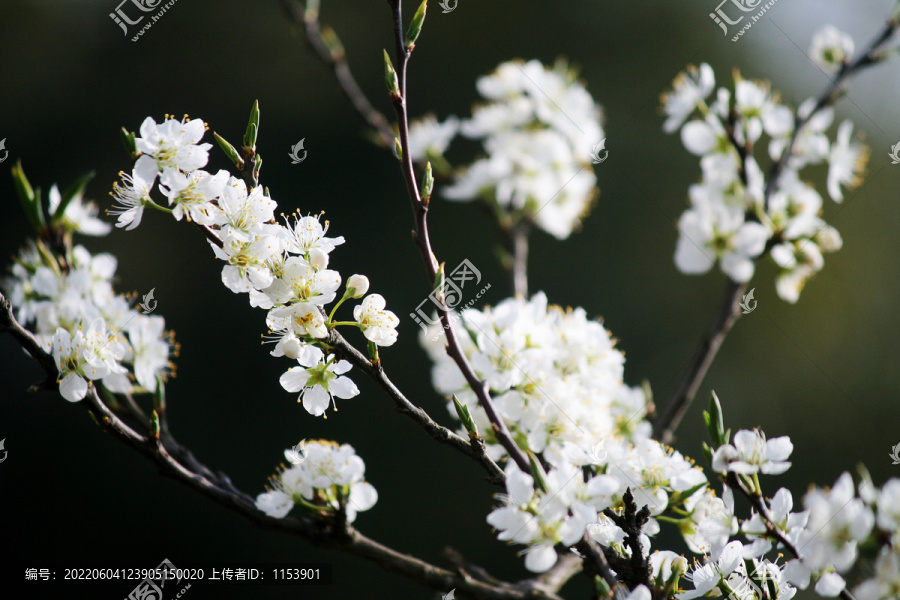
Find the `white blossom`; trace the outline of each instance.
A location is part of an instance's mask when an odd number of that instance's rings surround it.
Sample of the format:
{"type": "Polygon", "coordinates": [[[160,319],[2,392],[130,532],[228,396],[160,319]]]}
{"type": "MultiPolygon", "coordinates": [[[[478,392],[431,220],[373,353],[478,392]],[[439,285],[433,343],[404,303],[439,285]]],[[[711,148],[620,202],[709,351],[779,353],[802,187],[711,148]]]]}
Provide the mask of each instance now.
{"type": "Polygon", "coordinates": [[[306,459],[301,463],[282,471],[271,479],[271,490],[257,496],[256,505],[258,509],[275,518],[283,518],[297,504],[302,504],[305,509],[312,510],[319,506],[322,510],[337,510],[343,508],[348,522],[354,522],[358,512],[369,510],[377,503],[378,495],[374,486],[364,480],[365,464],[349,444],[339,445],[333,442],[322,440],[315,440],[305,443],[306,459]]]}
{"type": "MultiPolygon", "coordinates": [[[[69,228],[84,235],[97,236],[107,235],[111,230],[110,225],[96,217],[99,211],[97,205],[92,202],[85,202],[80,192],[71,199],[63,214],[64,221],[69,228]]],[[[57,186],[53,184],[49,193],[49,211],[51,215],[55,214],[61,202],[61,195],[57,186]]]]}
{"type": "Polygon", "coordinates": [[[826,25],[813,36],[808,53],[814,63],[828,73],[836,73],[851,59],[855,49],[855,45],[852,37],[831,25],[826,25]]]}
{"type": "Polygon", "coordinates": [[[147,117],[140,126],[140,136],[135,138],[135,143],[139,151],[150,156],[156,161],[159,171],[169,168],[189,172],[206,166],[208,159],[208,150],[212,147],[209,143],[198,144],[205,132],[205,124],[199,119],[177,121],[170,118],[159,124],[151,117],[147,117]]]}
{"type": "Polygon", "coordinates": [[[742,430],[734,434],[734,444],[724,444],[717,449],[713,457],[712,467],[715,472],[722,473],[733,472],[746,475],[758,473],[769,474],[781,474],[788,470],[791,464],[787,459],[794,448],[788,436],[784,436],[767,440],[764,433],[758,430],[742,430]]]}
{"type": "Polygon", "coordinates": [[[411,121],[409,125],[408,140],[408,152],[413,161],[418,162],[428,160],[434,157],[442,156],[459,129],[459,119],[452,115],[443,122],[438,122],[434,115],[428,115],[422,119],[411,121]]]}
{"type": "Polygon", "coordinates": [[[131,176],[121,171],[120,175],[124,185],[114,184],[114,189],[111,194],[119,205],[109,209],[109,214],[117,216],[118,220],[116,226],[120,228],[124,227],[129,231],[134,229],[140,224],[144,208],[148,202],[152,201],[150,197],[158,172],[156,164],[151,157],[145,155],[138,158],[135,164],[131,176]]]}
{"type": "Polygon", "coordinates": [[[359,394],[359,390],[350,378],[342,375],[353,367],[347,361],[337,360],[333,357],[326,359],[321,350],[311,347],[309,351],[298,357],[297,362],[302,366],[293,367],[281,376],[280,381],[283,388],[289,392],[301,392],[299,400],[307,411],[314,416],[322,416],[330,404],[334,404],[335,410],[337,410],[334,398],[349,399],[359,394]]]}
{"type": "Polygon", "coordinates": [[[367,339],[380,346],[390,346],[396,341],[397,337],[396,327],[400,322],[394,313],[385,309],[386,302],[380,294],[371,294],[364,299],[362,304],[354,307],[354,318],[367,339]]]}

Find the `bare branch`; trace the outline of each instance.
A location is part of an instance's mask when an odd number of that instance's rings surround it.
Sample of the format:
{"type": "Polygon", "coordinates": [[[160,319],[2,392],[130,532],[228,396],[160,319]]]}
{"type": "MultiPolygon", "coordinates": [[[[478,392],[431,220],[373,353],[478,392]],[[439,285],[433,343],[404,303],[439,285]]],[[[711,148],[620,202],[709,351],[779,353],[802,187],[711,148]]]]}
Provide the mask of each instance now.
{"type": "Polygon", "coordinates": [[[692,359],[677,389],[654,423],[654,437],[666,444],[671,444],[674,438],[674,433],[693,401],[699,388],[728,333],[741,314],[740,309],[741,299],[746,289],[746,284],[739,284],[729,280],[724,301],[716,318],[692,359]]]}
{"type": "MultiPolygon", "coordinates": [[[[409,132],[406,88],[407,80],[407,67],[412,52],[405,47],[401,4],[400,0],[389,0],[394,22],[396,64],[400,95],[392,99],[398,123],[402,153],[400,162],[416,221],[415,240],[424,261],[429,281],[433,284],[440,266],[432,250],[427,220],[428,212],[428,202],[423,200],[420,194],[409,150],[409,132]]],[[[447,353],[455,362],[489,418],[496,439],[507,451],[511,459],[526,473],[530,472],[530,465],[524,453],[514,441],[508,428],[496,411],[487,384],[478,378],[461,348],[452,328],[447,307],[443,305],[437,309],[445,331],[447,343],[447,353]]]]}
{"type": "Polygon", "coordinates": [[[343,47],[332,30],[326,29],[330,39],[326,41],[318,19],[318,8],[303,8],[298,0],[282,0],[281,4],[292,21],[304,29],[308,43],[322,61],[331,66],[342,91],[351,102],[356,110],[375,131],[379,146],[392,150],[394,143],[394,134],[385,116],[374,108],[354,78],[348,65],[343,47]]]}
{"type": "MultiPolygon", "coordinates": [[[[171,439],[156,439],[140,434],[118,417],[100,398],[95,387],[90,384],[86,398],[79,403],[94,415],[96,421],[105,431],[157,464],[161,473],[189,487],[240,515],[259,527],[297,535],[317,547],[340,550],[369,560],[388,571],[399,573],[413,580],[437,590],[447,590],[454,588],[475,598],[490,600],[561,600],[557,595],[537,589],[521,590],[506,582],[494,585],[466,577],[397,551],[365,536],[339,515],[320,519],[286,517],[279,519],[267,516],[256,508],[253,497],[237,489],[226,475],[215,473],[197,460],[191,452],[171,439]]],[[[7,299],[0,293],[0,330],[9,332],[43,369],[49,381],[57,381],[58,372],[53,358],[41,348],[34,336],[19,324],[7,299]]]]}
{"type": "Polygon", "coordinates": [[[417,423],[434,439],[441,443],[449,445],[478,461],[487,472],[489,481],[500,485],[505,479],[505,475],[498,465],[486,454],[483,439],[466,439],[435,422],[425,411],[408,400],[386,375],[380,365],[373,365],[371,361],[354,347],[335,330],[332,330],[327,342],[335,351],[339,358],[346,360],[364,372],[394,401],[397,411],[411,418],[417,423]]]}

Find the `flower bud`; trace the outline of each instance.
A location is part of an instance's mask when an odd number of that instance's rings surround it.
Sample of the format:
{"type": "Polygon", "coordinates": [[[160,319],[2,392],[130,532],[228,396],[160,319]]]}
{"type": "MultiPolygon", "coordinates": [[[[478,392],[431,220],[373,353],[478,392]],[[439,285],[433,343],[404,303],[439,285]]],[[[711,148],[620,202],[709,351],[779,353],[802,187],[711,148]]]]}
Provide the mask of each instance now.
{"type": "Polygon", "coordinates": [[[396,100],[400,98],[401,94],[399,86],[398,76],[386,50],[384,51],[385,79],[386,85],[392,100],[396,100]]]}
{"type": "Polygon", "coordinates": [[[348,296],[352,298],[360,298],[366,294],[369,288],[369,280],[365,275],[353,274],[347,281],[346,288],[348,296]]]}
{"type": "Polygon", "coordinates": [[[309,264],[314,268],[318,270],[326,268],[328,264],[329,260],[328,254],[319,248],[313,248],[309,250],[309,264]]]}
{"type": "Polygon", "coordinates": [[[257,99],[253,105],[243,140],[243,147],[250,151],[255,151],[260,119],[259,103],[257,99]]]}

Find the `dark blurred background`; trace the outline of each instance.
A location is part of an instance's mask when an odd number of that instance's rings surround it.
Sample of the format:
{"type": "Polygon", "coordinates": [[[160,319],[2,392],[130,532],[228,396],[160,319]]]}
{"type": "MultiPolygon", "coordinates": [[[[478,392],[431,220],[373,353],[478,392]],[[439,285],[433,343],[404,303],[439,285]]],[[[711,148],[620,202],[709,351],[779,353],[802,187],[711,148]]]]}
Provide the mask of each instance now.
{"type": "MultiPolygon", "coordinates": [[[[409,237],[412,216],[395,159],[365,141],[361,121],[275,1],[180,0],[134,44],[109,18],[117,1],[1,1],[0,10],[0,136],[11,154],[0,170],[0,262],[6,265],[27,234],[7,169],[19,158],[34,186],[66,185],[88,168],[98,171],[87,192],[105,208],[116,173],[131,166],[117,138],[120,125],[135,130],[146,116],[191,114],[237,144],[254,98],[261,106],[262,179],[283,211],[326,212],[334,233],[348,239],[331,257],[341,274],[365,273],[401,319],[399,343],[381,353],[386,369],[401,389],[445,425],[456,426],[430,385],[429,362],[417,345],[417,327],[408,316],[428,291],[419,257],[409,237]],[[287,151],[303,137],[308,159],[292,166],[287,151]]],[[[605,322],[627,355],[626,378],[631,385],[647,378],[661,401],[668,397],[720,304],[727,281],[718,271],[699,277],[681,276],[673,266],[677,219],[685,205],[687,186],[699,178],[699,162],[661,129],[658,95],[687,63],[709,61],[724,84],[733,65],[749,78],[767,78],[793,106],[822,89],[829,80],[804,54],[815,29],[830,22],[853,34],[858,48],[875,33],[894,4],[893,0],[781,0],[735,44],[708,19],[716,0],[607,2],[602,0],[461,2],[452,14],[432,6],[410,68],[410,113],[467,116],[476,96],[475,79],[509,58],[570,59],[605,112],[610,158],[596,169],[603,194],[583,230],[564,243],[538,232],[532,236],[531,286],[559,304],[581,306],[605,322]]],[[[363,532],[393,547],[445,565],[439,552],[448,544],[504,579],[528,576],[514,550],[496,541],[484,520],[495,492],[470,460],[432,442],[364,377],[354,377],[363,392],[326,420],[311,418],[277,382],[288,364],[258,345],[264,314],[220,285],[220,265],[196,230],[153,212],[136,231],[80,240],[91,250],[117,254],[119,291],[154,291],[162,314],[182,345],[177,378],[168,385],[170,422],[176,436],[210,466],[228,472],[239,487],[255,495],[288,448],[302,438],[328,438],[351,443],[367,463],[367,478],[379,489],[379,503],[356,520],[363,532]]],[[[704,436],[700,411],[711,389],[718,391],[731,428],[762,426],[770,436],[791,435],[795,468],[766,487],[788,486],[798,499],[809,483],[831,484],[841,472],[864,461],[878,483],[899,472],[887,455],[900,438],[897,403],[900,278],[900,167],[891,167],[887,153],[900,136],[896,98],[900,90],[900,62],[877,67],[858,78],[837,113],[856,122],[873,150],[866,184],[838,206],[826,199],[825,218],[841,232],[845,243],[792,306],[776,298],[773,267],[762,265],[752,283],[759,307],[735,326],[680,431],[676,448],[699,459],[704,436]]],[[[42,375],[9,337],[0,336],[0,433],[10,454],[0,468],[0,530],[13,565],[80,560],[102,565],[154,567],[165,557],[174,562],[332,562],[335,584],[317,588],[241,588],[192,586],[189,598],[434,598],[435,593],[354,557],[318,550],[300,539],[255,528],[220,506],[159,475],[151,464],[100,431],[84,410],[51,393],[25,393],[42,375]]],[[[361,85],[380,110],[387,111],[380,49],[392,46],[389,10],[383,1],[325,2],[321,20],[336,27],[361,85]]],[[[511,293],[509,282],[493,256],[498,240],[491,224],[474,206],[436,201],[431,216],[438,257],[451,265],[468,257],[493,286],[481,304],[495,304],[511,293]]],[[[132,585],[106,584],[90,597],[125,598],[132,585]]],[[[471,145],[456,143],[448,156],[457,164],[471,158],[471,145]]],[[[23,574],[5,566],[1,585],[12,591],[23,574]]],[[[34,597],[75,597],[83,588],[63,587],[34,597]]],[[[568,597],[585,597],[586,582],[578,577],[567,589],[568,597]]],[[[654,547],[682,547],[665,528],[654,547]]],[[[210,168],[227,168],[226,159],[214,148],[210,168]]],[[[825,168],[814,173],[823,191],[825,168]]]]}

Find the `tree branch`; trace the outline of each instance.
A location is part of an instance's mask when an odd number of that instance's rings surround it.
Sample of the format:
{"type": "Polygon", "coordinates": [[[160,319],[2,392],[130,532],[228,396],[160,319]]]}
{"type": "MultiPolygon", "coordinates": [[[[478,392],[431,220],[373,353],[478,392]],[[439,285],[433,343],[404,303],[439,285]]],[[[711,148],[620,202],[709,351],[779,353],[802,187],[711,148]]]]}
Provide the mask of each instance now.
{"type": "MultiPolygon", "coordinates": [[[[675,431],[694,398],[724,339],[740,315],[740,300],[746,289],[746,284],[729,283],[722,306],[708,334],[702,341],[678,387],[654,425],[654,438],[668,444],[672,443],[675,431]]],[[[812,110],[804,118],[796,113],[794,130],[787,145],[778,160],[771,167],[764,192],[763,201],[764,211],[768,210],[769,200],[777,187],[777,183],[788,164],[801,130],[821,109],[837,100],[842,85],[853,75],[879,62],[878,51],[893,35],[900,24],[898,17],[897,9],[881,30],[855,59],[844,64],[834,79],[817,98],[812,110]]],[[[739,172],[742,182],[747,185],[746,161],[752,149],[738,142],[734,134],[736,115],[732,113],[729,117],[728,137],[740,160],[739,172]]]]}
{"type": "MultiPolygon", "coordinates": [[[[410,417],[417,423],[433,438],[441,443],[449,445],[469,456],[481,464],[488,474],[488,479],[491,483],[500,484],[505,480],[505,475],[501,468],[486,454],[484,441],[480,439],[466,439],[437,423],[421,408],[409,401],[387,376],[380,365],[373,365],[371,361],[354,347],[336,330],[331,330],[327,342],[339,357],[346,360],[367,374],[394,402],[398,412],[410,417]]],[[[197,224],[212,243],[222,248],[222,242],[215,231],[204,225],[197,224]]]]}
{"type": "Polygon", "coordinates": [[[670,445],[674,438],[674,433],[693,401],[700,386],[728,333],[741,314],[740,309],[741,299],[746,289],[746,284],[740,284],[729,280],[724,301],[716,318],[692,359],[675,392],[654,423],[654,438],[670,445]]]}
{"type": "Polygon", "coordinates": [[[332,330],[326,342],[332,347],[339,358],[346,360],[364,372],[394,401],[397,411],[411,418],[418,424],[434,439],[441,443],[446,444],[471,457],[481,464],[488,474],[488,480],[496,484],[502,484],[505,479],[505,475],[501,468],[486,454],[484,441],[479,438],[467,440],[459,435],[435,422],[425,411],[408,400],[386,375],[381,365],[375,365],[364,355],[354,347],[336,330],[332,330]]]}
{"type": "MultiPolygon", "coordinates": [[[[741,484],[734,472],[729,472],[725,478],[725,483],[734,490],[738,490],[750,503],[763,520],[767,530],[767,535],[773,537],[781,544],[796,558],[802,560],[798,549],[785,536],[775,524],[760,494],[752,493],[741,484]]],[[[845,600],[856,600],[845,587],[838,595],[845,600]]]]}
{"type": "MultiPolygon", "coordinates": [[[[465,577],[390,548],[365,536],[339,516],[318,519],[289,517],[278,519],[266,515],[257,509],[253,497],[237,489],[226,475],[215,473],[197,460],[191,452],[178,444],[170,437],[166,440],[140,434],[122,420],[100,399],[96,387],[90,384],[86,398],[79,403],[93,415],[103,430],[156,463],[161,473],[179,482],[237,513],[259,527],[295,535],[318,547],[338,550],[367,559],[388,571],[399,573],[413,580],[437,590],[457,589],[476,598],[488,600],[561,600],[557,595],[537,588],[523,591],[506,582],[494,585],[465,577]]],[[[0,331],[9,332],[43,369],[48,381],[57,381],[58,373],[54,359],[41,348],[35,337],[18,323],[8,300],[0,293],[0,331]]]]}
{"type": "Polygon", "coordinates": [[[876,52],[891,38],[899,24],[895,13],[886,23],[881,30],[851,62],[844,63],[832,82],[820,94],[817,98],[813,108],[807,115],[802,117],[796,113],[794,117],[795,123],[793,132],[788,143],[777,162],[772,165],[766,187],[764,198],[764,208],[768,211],[768,202],[770,197],[775,190],[778,181],[788,163],[801,130],[818,112],[826,106],[834,104],[838,97],[842,86],[849,78],[861,71],[879,62],[876,52]]]}
{"type": "MultiPolygon", "coordinates": [[[[409,133],[406,95],[407,67],[412,52],[405,47],[401,4],[400,0],[389,0],[394,23],[396,64],[400,95],[392,99],[398,122],[399,136],[402,152],[400,159],[402,171],[414,212],[416,225],[414,237],[424,261],[428,277],[431,283],[435,282],[440,266],[432,250],[427,220],[428,212],[428,202],[423,200],[420,194],[409,150],[409,133]]],[[[496,411],[487,384],[478,378],[461,348],[452,327],[446,305],[442,302],[438,312],[445,331],[448,355],[454,360],[490,420],[495,437],[523,472],[530,473],[530,466],[528,460],[523,452],[514,441],[508,428],[496,411]]]]}
{"type": "Polygon", "coordinates": [[[307,2],[305,11],[298,0],[281,0],[282,6],[291,20],[304,29],[309,45],[322,61],[331,67],[343,93],[351,102],[356,110],[375,131],[379,146],[392,150],[394,143],[394,134],[385,116],[374,108],[354,78],[348,65],[343,47],[332,30],[327,26],[324,36],[318,18],[318,2],[307,2]],[[326,42],[325,35],[329,36],[326,42]]]}

